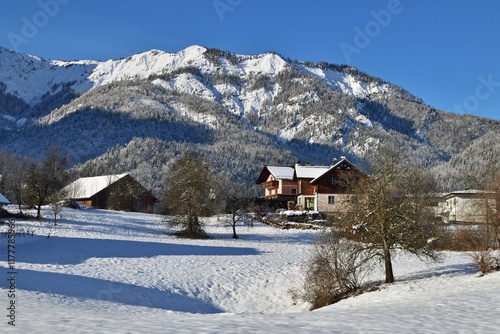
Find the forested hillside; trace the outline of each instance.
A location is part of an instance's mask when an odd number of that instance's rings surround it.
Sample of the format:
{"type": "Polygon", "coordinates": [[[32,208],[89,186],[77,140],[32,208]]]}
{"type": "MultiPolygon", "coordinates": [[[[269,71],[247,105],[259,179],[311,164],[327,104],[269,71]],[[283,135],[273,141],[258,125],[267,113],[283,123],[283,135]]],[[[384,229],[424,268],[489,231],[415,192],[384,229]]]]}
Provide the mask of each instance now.
{"type": "Polygon", "coordinates": [[[402,88],[366,74],[351,66],[290,60],[275,53],[249,56],[197,46],[192,46],[175,54],[154,50],[123,59],[104,62],[84,61],[71,62],[53,61],[0,49],[0,63],[2,70],[0,77],[0,149],[36,158],[56,144],[69,154],[76,175],[85,176],[100,174],[129,172],[157,193],[162,191],[164,177],[173,159],[183,152],[196,147],[213,165],[216,173],[225,173],[236,184],[244,183],[250,193],[256,190],[252,186],[258,173],[265,164],[293,165],[298,160],[315,164],[329,164],[332,159],[344,155],[354,162],[360,162],[381,144],[392,144],[398,147],[404,160],[410,164],[431,168],[437,174],[444,189],[469,185],[463,178],[464,172],[478,172],[489,162],[498,160],[498,137],[500,122],[468,115],[459,115],[435,109],[402,88]]]}

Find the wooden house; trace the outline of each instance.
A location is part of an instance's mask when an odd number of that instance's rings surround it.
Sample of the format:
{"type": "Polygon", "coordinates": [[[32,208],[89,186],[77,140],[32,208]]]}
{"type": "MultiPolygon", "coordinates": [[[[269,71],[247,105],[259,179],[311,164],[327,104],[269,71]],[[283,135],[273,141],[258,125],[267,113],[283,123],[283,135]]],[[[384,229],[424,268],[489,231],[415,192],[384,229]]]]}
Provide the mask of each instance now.
{"type": "Polygon", "coordinates": [[[343,156],[340,161],[334,161],[331,166],[321,166],[301,165],[298,163],[293,167],[286,167],[266,166],[262,171],[256,183],[261,185],[264,192],[263,198],[267,199],[280,198],[286,198],[289,202],[293,201],[296,205],[296,209],[303,210],[312,210],[322,212],[340,212],[345,211],[345,205],[353,200],[353,195],[349,193],[349,184],[355,182],[361,177],[366,177],[366,175],[343,156]]]}
{"type": "Polygon", "coordinates": [[[294,179],[297,184],[298,191],[296,201],[297,205],[297,209],[312,210],[318,211],[317,210],[316,202],[317,203],[316,187],[310,182],[326,172],[329,168],[329,166],[316,166],[295,164],[295,168],[294,179]]]}
{"type": "Polygon", "coordinates": [[[314,186],[315,202],[314,210],[322,212],[339,213],[345,212],[350,203],[356,200],[356,196],[352,194],[352,187],[362,178],[367,176],[353,164],[344,157],[339,161],[334,164],[323,173],[310,181],[310,185],[314,186]]]}
{"type": "Polygon", "coordinates": [[[260,184],[264,192],[263,198],[269,200],[276,200],[286,202],[291,201],[295,202],[297,194],[297,183],[294,179],[294,167],[265,166],[257,179],[256,184],[260,184]]]}
{"type": "Polygon", "coordinates": [[[155,205],[159,199],[137,181],[129,174],[126,173],[124,174],[80,178],[68,185],[63,190],[63,194],[69,199],[90,207],[101,209],[109,209],[127,211],[150,213],[154,212],[155,205]]]}

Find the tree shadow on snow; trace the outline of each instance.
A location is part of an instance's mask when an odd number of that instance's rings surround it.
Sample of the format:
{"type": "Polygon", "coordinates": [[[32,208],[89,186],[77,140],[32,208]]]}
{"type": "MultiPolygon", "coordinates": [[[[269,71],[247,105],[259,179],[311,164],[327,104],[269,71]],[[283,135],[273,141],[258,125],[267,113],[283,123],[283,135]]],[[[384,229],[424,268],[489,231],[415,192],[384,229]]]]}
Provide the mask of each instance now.
{"type": "Polygon", "coordinates": [[[77,264],[82,263],[90,258],[150,258],[158,256],[235,256],[256,255],[260,254],[257,249],[245,247],[227,247],[194,245],[148,242],[103,239],[70,238],[60,237],[37,237],[37,240],[16,249],[16,261],[21,262],[41,264],[77,264]]]}
{"type": "Polygon", "coordinates": [[[188,296],[184,293],[176,293],[169,291],[123,283],[100,279],[68,274],[18,269],[16,277],[16,288],[20,290],[26,290],[50,294],[54,294],[81,299],[113,302],[128,305],[149,307],[181,312],[194,313],[203,313],[207,314],[222,313],[223,311],[212,304],[208,302],[188,296]]]}
{"type": "Polygon", "coordinates": [[[473,274],[478,272],[477,268],[474,264],[470,263],[463,263],[465,264],[460,264],[446,265],[434,267],[414,273],[400,281],[410,281],[423,279],[442,276],[460,276],[473,274]]]}
{"type": "MultiPolygon", "coordinates": [[[[102,223],[98,218],[94,221],[90,220],[86,221],[82,221],[71,219],[67,219],[65,218],[58,220],[58,226],[60,227],[65,226],[72,227],[77,226],[83,230],[91,230],[93,229],[101,233],[104,233],[104,230],[107,230],[113,233],[113,229],[117,230],[121,230],[125,232],[130,233],[130,231],[152,235],[164,235],[164,231],[165,229],[161,227],[160,223],[155,221],[148,221],[141,219],[136,219],[127,217],[127,225],[122,226],[120,225],[113,226],[113,223],[102,223]],[[103,230],[98,228],[105,228],[103,230]]],[[[52,220],[48,220],[46,221],[52,223],[52,220]]],[[[99,214],[103,214],[100,211],[99,214]]]]}

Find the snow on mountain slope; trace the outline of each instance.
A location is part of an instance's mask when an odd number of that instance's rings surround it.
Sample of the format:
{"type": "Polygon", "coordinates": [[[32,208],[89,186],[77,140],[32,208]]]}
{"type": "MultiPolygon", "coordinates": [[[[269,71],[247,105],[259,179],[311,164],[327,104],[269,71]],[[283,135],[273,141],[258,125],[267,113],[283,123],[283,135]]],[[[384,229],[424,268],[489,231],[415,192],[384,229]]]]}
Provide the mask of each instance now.
{"type": "Polygon", "coordinates": [[[183,73],[178,76],[167,82],[167,81],[160,79],[155,79],[152,83],[167,89],[182,92],[204,98],[213,101],[217,101],[217,98],[213,91],[205,85],[195,76],[189,73],[183,73]]]}
{"type": "Polygon", "coordinates": [[[140,79],[145,79],[152,75],[170,72],[181,67],[186,67],[195,64],[206,70],[213,70],[213,66],[202,56],[206,49],[200,46],[191,46],[175,54],[165,52],[157,50],[153,50],[134,55],[124,59],[116,60],[109,60],[98,65],[88,79],[93,82],[94,86],[102,85],[121,80],[140,79]]]}
{"type": "Polygon", "coordinates": [[[80,90],[86,90],[92,87],[92,83],[88,82],[88,78],[99,62],[93,61],[71,61],[67,62],[54,60],[49,60],[29,55],[18,53],[0,47],[0,82],[3,82],[7,87],[6,92],[16,95],[29,104],[34,104],[38,102],[41,96],[47,93],[53,94],[58,92],[61,84],[76,82],[75,89],[80,90]]]}
{"type": "Polygon", "coordinates": [[[373,94],[382,94],[388,91],[389,85],[387,84],[369,83],[361,81],[353,76],[352,75],[343,73],[329,69],[324,70],[318,67],[303,66],[304,70],[322,79],[333,88],[338,91],[345,94],[351,95],[358,98],[363,98],[368,97],[373,94]]]}
{"type": "Polygon", "coordinates": [[[247,60],[242,61],[239,67],[243,72],[243,74],[247,74],[251,73],[262,74],[274,75],[281,71],[285,68],[287,64],[279,55],[272,53],[267,53],[256,58],[252,58],[247,60]]]}
{"type": "MultiPolygon", "coordinates": [[[[121,80],[145,79],[153,75],[158,75],[168,73],[178,69],[193,66],[199,69],[203,73],[211,75],[218,71],[236,76],[245,77],[252,75],[268,75],[273,76],[287,68],[287,62],[278,55],[273,53],[268,53],[256,56],[237,56],[241,59],[238,64],[234,64],[221,57],[217,65],[203,56],[207,49],[201,46],[194,45],[175,53],[153,50],[133,55],[124,59],[110,60],[103,62],[87,60],[71,61],[49,60],[0,48],[0,81],[7,85],[7,92],[14,94],[31,104],[35,103],[43,94],[57,92],[56,84],[71,83],[73,89],[79,92],[98,86],[121,80]]],[[[335,71],[303,66],[303,70],[321,78],[333,87],[344,93],[359,97],[363,97],[375,92],[384,91],[385,86],[363,83],[352,76],[335,71]]],[[[180,77],[170,83],[171,88],[192,94],[202,91],[199,88],[193,90],[193,84],[186,78],[180,77]]],[[[201,97],[213,99],[213,95],[202,92],[201,97]]],[[[219,86],[217,90],[222,91],[227,88],[219,86]]]]}

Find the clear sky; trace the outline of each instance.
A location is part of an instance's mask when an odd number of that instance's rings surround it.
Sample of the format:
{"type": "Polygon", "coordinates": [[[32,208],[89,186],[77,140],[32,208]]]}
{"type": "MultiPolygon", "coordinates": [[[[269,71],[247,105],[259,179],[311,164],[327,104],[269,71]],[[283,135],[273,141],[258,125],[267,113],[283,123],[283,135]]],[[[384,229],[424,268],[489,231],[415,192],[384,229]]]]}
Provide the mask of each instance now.
{"type": "Polygon", "coordinates": [[[367,73],[403,87],[429,104],[443,110],[500,119],[500,1],[494,0],[300,0],[0,0],[0,46],[46,58],[67,60],[82,59],[104,60],[126,57],[136,53],[153,49],[176,52],[194,44],[245,54],[258,54],[273,50],[290,59],[349,64],[367,73]]]}

